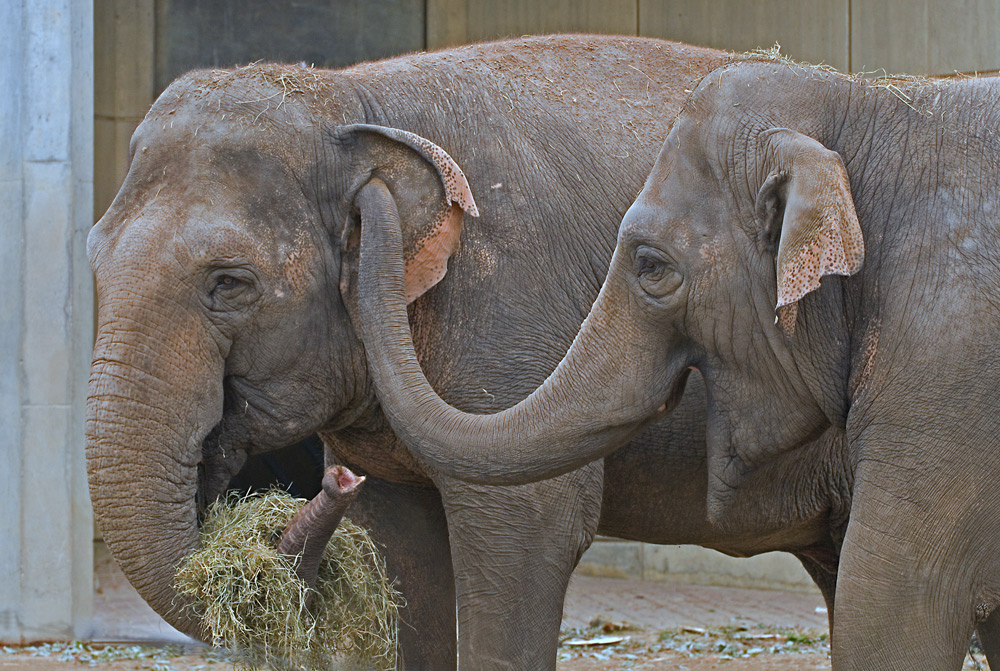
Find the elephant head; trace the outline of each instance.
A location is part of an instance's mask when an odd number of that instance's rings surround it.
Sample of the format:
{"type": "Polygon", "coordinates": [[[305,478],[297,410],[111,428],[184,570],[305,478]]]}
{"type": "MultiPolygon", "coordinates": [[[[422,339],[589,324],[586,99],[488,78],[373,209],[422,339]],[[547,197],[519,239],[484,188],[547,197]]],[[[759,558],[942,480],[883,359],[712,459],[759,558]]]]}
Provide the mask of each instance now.
{"type": "Polygon", "coordinates": [[[171,585],[179,561],[198,544],[198,508],[219,494],[249,452],[285,446],[319,430],[348,424],[372,406],[372,389],[348,307],[358,261],[356,196],[370,183],[384,184],[405,219],[406,301],[411,301],[440,280],[458,243],[463,211],[476,215],[475,203],[461,170],[445,151],[422,137],[396,129],[352,122],[364,119],[363,107],[350,83],[289,66],[255,66],[232,71],[191,73],[164,91],[132,138],[128,175],[112,206],[89,234],[88,249],[98,292],[98,325],[87,407],[87,458],[90,489],[97,519],[107,545],[138,592],[174,626],[198,636],[204,632],[188,618],[171,585]]]}
{"type": "Polygon", "coordinates": [[[690,368],[701,372],[707,385],[709,410],[710,510],[717,512],[743,476],[769,455],[801,445],[832,424],[844,426],[847,393],[839,372],[846,368],[846,340],[836,330],[844,315],[836,311],[839,283],[820,280],[827,275],[851,275],[861,268],[864,246],[844,161],[817,139],[828,134],[825,117],[791,109],[765,114],[776,107],[747,85],[759,79],[760,64],[740,64],[714,72],[701,83],[674,124],[644,188],[624,217],[606,281],[567,355],[543,385],[519,404],[495,415],[469,415],[444,404],[427,383],[413,355],[402,304],[397,213],[385,190],[373,184],[359,195],[363,215],[360,322],[382,406],[397,433],[427,466],[457,478],[492,484],[512,484],[553,477],[615,450],[645,423],[670,410],[682,392],[690,368]],[[776,119],[800,123],[798,131],[780,125],[776,119]],[[765,112],[746,113],[752,103],[765,112]]]}

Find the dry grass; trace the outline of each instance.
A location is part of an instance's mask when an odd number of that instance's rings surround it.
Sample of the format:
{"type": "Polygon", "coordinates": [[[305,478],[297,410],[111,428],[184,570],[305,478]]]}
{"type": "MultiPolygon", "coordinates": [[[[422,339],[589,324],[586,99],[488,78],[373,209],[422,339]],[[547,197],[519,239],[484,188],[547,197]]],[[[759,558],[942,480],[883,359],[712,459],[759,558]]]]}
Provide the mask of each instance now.
{"type": "Polygon", "coordinates": [[[263,495],[221,500],[211,507],[202,526],[202,548],[188,556],[176,575],[176,591],[191,598],[196,617],[201,618],[217,645],[224,646],[241,655],[247,668],[310,669],[351,668],[358,663],[381,669],[395,669],[396,631],[401,598],[387,581],[383,560],[366,531],[344,519],[327,546],[315,590],[307,606],[308,587],[295,575],[293,559],[280,555],[275,548],[281,531],[305,502],[275,489],[263,495]]]}
{"type": "Polygon", "coordinates": [[[876,87],[886,88],[896,93],[902,93],[900,87],[917,86],[940,83],[942,78],[904,74],[892,74],[883,69],[867,71],[859,71],[852,74],[844,73],[827,64],[812,64],[795,60],[781,52],[780,44],[776,43],[768,48],[759,48],[734,55],[734,61],[742,61],[746,60],[779,62],[791,66],[838,74],[876,87]]]}
{"type": "Polygon", "coordinates": [[[947,81],[941,78],[900,74],[890,74],[883,69],[870,71],[860,71],[852,74],[844,73],[831,66],[824,64],[813,64],[797,61],[782,53],[780,44],[776,43],[771,48],[759,48],[734,55],[733,61],[765,61],[782,63],[790,67],[806,69],[834,74],[877,89],[884,89],[912,109],[922,114],[930,114],[927,110],[918,109],[914,104],[913,92],[921,87],[939,85],[947,81]]]}
{"type": "Polygon", "coordinates": [[[829,72],[834,72],[842,75],[837,69],[825,64],[813,64],[797,61],[781,52],[780,44],[776,43],[768,48],[759,47],[750,51],[734,54],[733,61],[767,61],[778,62],[795,67],[804,67],[829,72]]]}

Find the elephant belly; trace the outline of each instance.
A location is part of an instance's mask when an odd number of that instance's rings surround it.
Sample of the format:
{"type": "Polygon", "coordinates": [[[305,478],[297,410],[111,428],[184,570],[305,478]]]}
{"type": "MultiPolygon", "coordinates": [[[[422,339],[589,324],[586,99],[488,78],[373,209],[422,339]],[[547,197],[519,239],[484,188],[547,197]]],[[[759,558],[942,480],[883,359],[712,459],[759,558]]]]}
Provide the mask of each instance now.
{"type": "Polygon", "coordinates": [[[327,464],[331,461],[342,464],[361,474],[369,475],[391,483],[424,486],[431,486],[433,483],[413,456],[390,430],[372,432],[358,429],[347,429],[335,432],[320,430],[319,435],[324,444],[327,464]]]}

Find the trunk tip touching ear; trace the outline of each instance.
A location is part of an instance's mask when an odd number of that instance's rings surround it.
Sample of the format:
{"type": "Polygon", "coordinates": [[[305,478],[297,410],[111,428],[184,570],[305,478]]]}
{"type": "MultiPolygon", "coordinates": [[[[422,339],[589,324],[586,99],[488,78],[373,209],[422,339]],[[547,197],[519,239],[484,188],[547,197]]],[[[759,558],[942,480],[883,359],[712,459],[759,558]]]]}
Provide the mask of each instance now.
{"type": "Polygon", "coordinates": [[[794,302],[789,304],[776,307],[775,323],[786,337],[791,337],[794,335],[797,316],[797,311],[798,303],[794,302]]]}
{"type": "Polygon", "coordinates": [[[416,240],[404,251],[405,271],[405,298],[407,303],[411,303],[442,280],[447,272],[447,261],[459,248],[463,212],[477,218],[479,211],[466,176],[458,164],[444,149],[433,142],[410,131],[367,124],[359,124],[342,127],[335,136],[342,139],[358,133],[379,135],[406,146],[434,169],[443,194],[435,190],[434,199],[443,196],[443,202],[426,209],[428,214],[433,213],[434,219],[415,224],[417,229],[416,240]]]}

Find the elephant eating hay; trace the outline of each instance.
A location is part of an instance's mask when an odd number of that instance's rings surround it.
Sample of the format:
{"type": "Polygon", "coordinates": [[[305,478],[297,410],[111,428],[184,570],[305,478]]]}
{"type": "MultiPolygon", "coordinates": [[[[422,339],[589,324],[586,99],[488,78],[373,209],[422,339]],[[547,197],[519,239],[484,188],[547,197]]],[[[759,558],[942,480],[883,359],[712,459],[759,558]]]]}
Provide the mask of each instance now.
{"type": "Polygon", "coordinates": [[[296,575],[296,557],[279,553],[279,535],[306,502],[274,489],[262,495],[222,498],[209,509],[201,530],[202,548],[188,556],[176,575],[176,591],[190,598],[195,618],[202,620],[214,643],[235,650],[250,667],[270,665],[276,668],[329,668],[334,661],[339,669],[354,662],[366,662],[366,668],[395,669],[397,620],[401,600],[386,576],[384,561],[366,530],[344,519],[324,549],[314,589],[296,575]]]}

